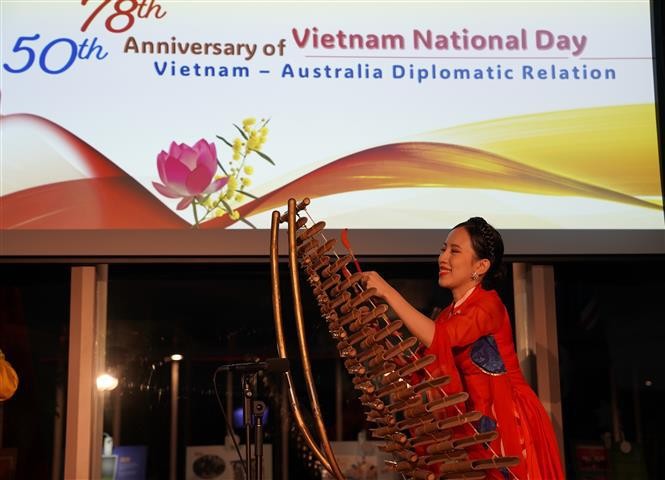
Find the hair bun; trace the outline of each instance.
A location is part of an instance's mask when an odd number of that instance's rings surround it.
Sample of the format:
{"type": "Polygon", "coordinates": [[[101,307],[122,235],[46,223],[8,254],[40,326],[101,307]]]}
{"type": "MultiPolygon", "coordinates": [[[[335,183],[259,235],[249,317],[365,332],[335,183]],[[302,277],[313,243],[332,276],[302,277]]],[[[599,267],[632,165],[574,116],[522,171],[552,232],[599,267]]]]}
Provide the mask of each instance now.
{"type": "Polygon", "coordinates": [[[453,228],[464,227],[470,235],[473,248],[478,258],[483,259],[488,259],[490,262],[490,267],[483,279],[483,286],[487,288],[491,285],[498,281],[503,277],[502,264],[504,249],[503,241],[499,232],[482,217],[471,217],[465,222],[459,224],[453,228]]]}

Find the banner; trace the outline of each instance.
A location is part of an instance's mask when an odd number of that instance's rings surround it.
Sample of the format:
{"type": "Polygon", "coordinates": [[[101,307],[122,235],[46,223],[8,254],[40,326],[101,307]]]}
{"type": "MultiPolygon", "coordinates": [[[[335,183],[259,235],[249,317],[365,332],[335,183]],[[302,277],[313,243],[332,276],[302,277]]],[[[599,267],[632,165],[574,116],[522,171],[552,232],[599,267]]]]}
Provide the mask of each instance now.
{"type": "Polygon", "coordinates": [[[50,2],[2,1],[2,95],[0,104],[2,136],[0,228],[33,230],[186,229],[268,228],[271,210],[283,207],[289,197],[316,199],[317,213],[332,228],[385,229],[445,229],[471,216],[482,215],[500,229],[551,229],[660,230],[664,225],[655,108],[649,1],[305,2],[251,1],[83,0],[50,2]]]}

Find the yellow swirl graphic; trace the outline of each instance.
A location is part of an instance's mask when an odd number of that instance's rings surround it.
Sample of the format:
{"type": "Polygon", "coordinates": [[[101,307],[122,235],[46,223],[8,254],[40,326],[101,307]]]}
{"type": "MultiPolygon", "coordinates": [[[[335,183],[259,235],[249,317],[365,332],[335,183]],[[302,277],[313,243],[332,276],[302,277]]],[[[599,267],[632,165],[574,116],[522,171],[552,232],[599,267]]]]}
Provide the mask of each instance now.
{"type": "Polygon", "coordinates": [[[655,108],[654,104],[643,104],[558,111],[504,118],[435,131],[425,136],[428,140],[477,148],[540,170],[627,195],[647,199],[656,204],[662,206],[655,108]]]}
{"type": "MultiPolygon", "coordinates": [[[[439,130],[421,136],[418,141],[380,146],[341,158],[315,170],[241,207],[240,212],[247,217],[282,205],[290,197],[319,197],[346,192],[391,188],[422,187],[482,189],[550,196],[572,196],[663,211],[654,105],[630,105],[551,112],[498,119],[439,130]]],[[[230,223],[224,218],[207,222],[207,227],[226,227],[230,223]]]]}

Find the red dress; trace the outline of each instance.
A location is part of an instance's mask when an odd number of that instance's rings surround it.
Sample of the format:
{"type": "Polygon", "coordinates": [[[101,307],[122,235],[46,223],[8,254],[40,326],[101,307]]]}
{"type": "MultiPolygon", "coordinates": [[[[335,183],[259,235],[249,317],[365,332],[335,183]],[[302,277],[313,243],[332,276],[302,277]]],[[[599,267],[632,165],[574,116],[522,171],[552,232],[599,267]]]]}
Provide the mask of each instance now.
{"type": "MultiPolygon", "coordinates": [[[[521,372],[513,343],[512,329],[507,311],[497,293],[478,286],[462,304],[455,307],[451,305],[441,312],[435,323],[435,331],[432,343],[425,353],[437,355],[437,360],[428,370],[434,375],[450,375],[452,380],[444,389],[447,394],[464,391],[469,394],[467,409],[480,411],[484,416],[478,427],[480,432],[487,426],[495,426],[500,436],[490,444],[498,455],[517,456],[521,460],[519,465],[509,468],[513,475],[492,471],[489,478],[516,478],[523,480],[555,480],[564,478],[556,438],[549,418],[543,407],[521,372]]],[[[481,447],[470,453],[471,457],[492,457],[491,451],[481,447]]]]}

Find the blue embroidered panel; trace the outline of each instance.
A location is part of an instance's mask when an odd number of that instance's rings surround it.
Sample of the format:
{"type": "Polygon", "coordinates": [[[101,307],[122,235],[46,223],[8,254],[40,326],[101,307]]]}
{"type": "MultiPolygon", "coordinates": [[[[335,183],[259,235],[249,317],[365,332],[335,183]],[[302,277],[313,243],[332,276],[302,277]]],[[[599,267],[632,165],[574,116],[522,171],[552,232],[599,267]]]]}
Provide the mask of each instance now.
{"type": "Polygon", "coordinates": [[[490,416],[483,415],[476,423],[476,427],[479,433],[483,433],[496,430],[496,423],[490,416]]]}
{"type": "MultiPolygon", "coordinates": [[[[483,433],[496,430],[496,423],[490,416],[483,415],[478,421],[474,422],[475,426],[479,433],[483,433]]],[[[489,444],[483,444],[483,448],[487,449],[489,448],[489,444]]]]}
{"type": "Polygon", "coordinates": [[[473,362],[484,371],[491,374],[501,374],[506,373],[506,369],[493,336],[489,335],[480,338],[473,343],[470,356],[473,362]]]}
{"type": "MultiPolygon", "coordinates": [[[[496,430],[497,422],[488,416],[484,415],[475,423],[477,429],[479,433],[483,433],[496,430]]],[[[507,469],[504,467],[498,470],[502,475],[505,480],[510,480],[509,473],[507,469]]],[[[489,448],[489,444],[484,444],[484,448],[487,449],[489,448]]]]}

